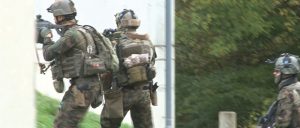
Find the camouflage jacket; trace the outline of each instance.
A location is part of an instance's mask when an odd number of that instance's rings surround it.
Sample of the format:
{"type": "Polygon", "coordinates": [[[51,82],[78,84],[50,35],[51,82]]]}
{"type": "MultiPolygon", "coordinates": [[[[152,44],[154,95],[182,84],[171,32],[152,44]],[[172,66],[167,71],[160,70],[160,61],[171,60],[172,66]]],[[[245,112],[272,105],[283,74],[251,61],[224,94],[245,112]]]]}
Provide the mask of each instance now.
{"type": "Polygon", "coordinates": [[[290,85],[283,87],[280,91],[277,99],[278,101],[278,105],[276,115],[276,120],[275,124],[276,128],[300,128],[300,87],[300,83],[298,82],[297,82],[290,85]]]}
{"type": "Polygon", "coordinates": [[[43,52],[44,58],[46,61],[50,61],[58,57],[68,56],[69,55],[76,52],[77,51],[75,48],[75,47],[82,50],[85,50],[86,45],[84,37],[79,32],[76,28],[79,27],[76,25],[66,30],[62,37],[57,41],[55,42],[48,38],[47,40],[47,37],[44,41],[43,52]]]}
{"type": "MultiPolygon", "coordinates": [[[[60,71],[54,71],[57,72],[62,72],[61,75],[65,78],[71,78],[80,76],[80,72],[82,63],[82,52],[87,50],[86,49],[87,44],[84,36],[78,31],[79,25],[74,25],[66,30],[61,38],[55,42],[50,39],[51,38],[46,38],[44,39],[43,52],[44,58],[46,61],[50,61],[55,60],[55,63],[60,67],[62,68],[58,70],[60,71]]],[[[53,75],[53,70],[52,73],[53,75]]]]}

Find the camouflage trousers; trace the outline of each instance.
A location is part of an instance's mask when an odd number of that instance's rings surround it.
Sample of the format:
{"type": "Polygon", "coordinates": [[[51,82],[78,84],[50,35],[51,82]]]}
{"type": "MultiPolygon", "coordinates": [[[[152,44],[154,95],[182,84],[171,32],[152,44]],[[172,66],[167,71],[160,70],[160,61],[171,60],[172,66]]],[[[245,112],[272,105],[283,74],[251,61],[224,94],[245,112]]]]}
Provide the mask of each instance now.
{"type": "Polygon", "coordinates": [[[152,121],[150,94],[148,89],[146,90],[141,88],[139,89],[129,89],[123,88],[122,92],[123,100],[123,111],[124,117],[122,118],[107,118],[103,116],[103,111],[101,114],[101,128],[119,128],[123,119],[129,110],[130,110],[131,117],[133,122],[134,128],[152,128],[153,126],[152,121]]]}
{"type": "Polygon", "coordinates": [[[94,76],[94,77],[72,79],[71,85],[69,88],[66,92],[61,102],[58,112],[54,121],[54,128],[78,128],[79,123],[85,115],[88,109],[91,104],[97,97],[101,91],[101,87],[102,85],[98,78],[99,77],[94,76]]]}

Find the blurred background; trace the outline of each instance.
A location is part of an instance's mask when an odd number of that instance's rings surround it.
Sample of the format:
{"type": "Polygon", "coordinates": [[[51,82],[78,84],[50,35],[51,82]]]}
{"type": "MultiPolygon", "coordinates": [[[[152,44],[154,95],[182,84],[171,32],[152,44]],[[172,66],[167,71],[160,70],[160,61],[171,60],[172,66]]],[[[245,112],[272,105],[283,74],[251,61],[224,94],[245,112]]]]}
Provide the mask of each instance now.
{"type": "Polygon", "coordinates": [[[272,74],[274,65],[270,65],[263,62],[268,58],[273,59],[277,57],[283,52],[287,52],[298,55],[300,54],[300,24],[299,20],[300,12],[300,4],[298,0],[176,0],[175,17],[176,21],[176,34],[175,38],[176,52],[176,128],[218,128],[218,111],[235,111],[237,115],[238,128],[253,128],[257,122],[257,118],[262,115],[267,111],[269,105],[276,99],[277,91],[277,87],[274,83],[272,74]]]}

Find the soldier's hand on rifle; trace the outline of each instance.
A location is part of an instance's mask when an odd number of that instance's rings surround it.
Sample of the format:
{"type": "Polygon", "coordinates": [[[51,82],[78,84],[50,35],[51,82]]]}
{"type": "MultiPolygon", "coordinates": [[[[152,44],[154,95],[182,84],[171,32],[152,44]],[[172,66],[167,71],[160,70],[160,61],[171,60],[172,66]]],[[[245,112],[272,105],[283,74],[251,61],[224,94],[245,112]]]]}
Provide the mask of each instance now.
{"type": "Polygon", "coordinates": [[[45,27],[44,26],[41,30],[40,34],[42,38],[52,38],[53,37],[51,29],[45,27]]]}
{"type": "Polygon", "coordinates": [[[109,29],[105,29],[103,32],[103,34],[105,37],[109,37],[113,35],[112,34],[118,30],[110,28],[109,29]]]}

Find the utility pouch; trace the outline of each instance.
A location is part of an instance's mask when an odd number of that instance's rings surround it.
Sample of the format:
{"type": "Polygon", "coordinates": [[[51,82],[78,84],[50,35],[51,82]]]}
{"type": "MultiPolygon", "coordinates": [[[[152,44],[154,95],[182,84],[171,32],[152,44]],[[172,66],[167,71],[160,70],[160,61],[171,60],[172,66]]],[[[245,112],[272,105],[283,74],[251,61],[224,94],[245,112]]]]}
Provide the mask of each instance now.
{"type": "Polygon", "coordinates": [[[101,115],[105,118],[122,118],[124,117],[123,110],[123,98],[121,89],[116,89],[118,90],[110,90],[104,93],[105,101],[104,107],[101,115]]]}
{"type": "Polygon", "coordinates": [[[61,65],[59,65],[57,60],[54,60],[56,61],[52,64],[54,65],[51,65],[51,69],[52,77],[53,80],[60,79],[64,78],[63,77],[63,74],[61,65]]]}
{"type": "Polygon", "coordinates": [[[137,66],[130,68],[127,70],[128,76],[128,83],[129,85],[132,84],[139,82],[144,82],[148,80],[147,78],[147,74],[146,67],[144,66],[137,66]]]}
{"type": "Polygon", "coordinates": [[[74,97],[74,101],[76,105],[77,106],[82,107],[86,107],[87,106],[85,102],[85,97],[83,92],[79,90],[78,90],[76,86],[73,86],[72,88],[72,92],[74,97]]]}
{"type": "Polygon", "coordinates": [[[82,66],[82,61],[83,57],[81,53],[79,54],[74,54],[73,56],[65,57],[66,58],[62,59],[61,65],[62,63],[62,70],[64,78],[72,78],[80,76],[80,74],[82,66]]]}
{"type": "Polygon", "coordinates": [[[87,76],[96,74],[107,71],[105,66],[105,62],[102,60],[98,58],[85,57],[84,62],[84,70],[83,72],[84,76],[87,76]]]}
{"type": "Polygon", "coordinates": [[[153,106],[158,106],[157,101],[157,91],[152,92],[150,89],[150,94],[151,102],[153,106]]]}
{"type": "Polygon", "coordinates": [[[63,79],[56,79],[53,81],[53,85],[56,91],[56,92],[61,93],[64,91],[64,86],[65,88],[63,79]]]}

